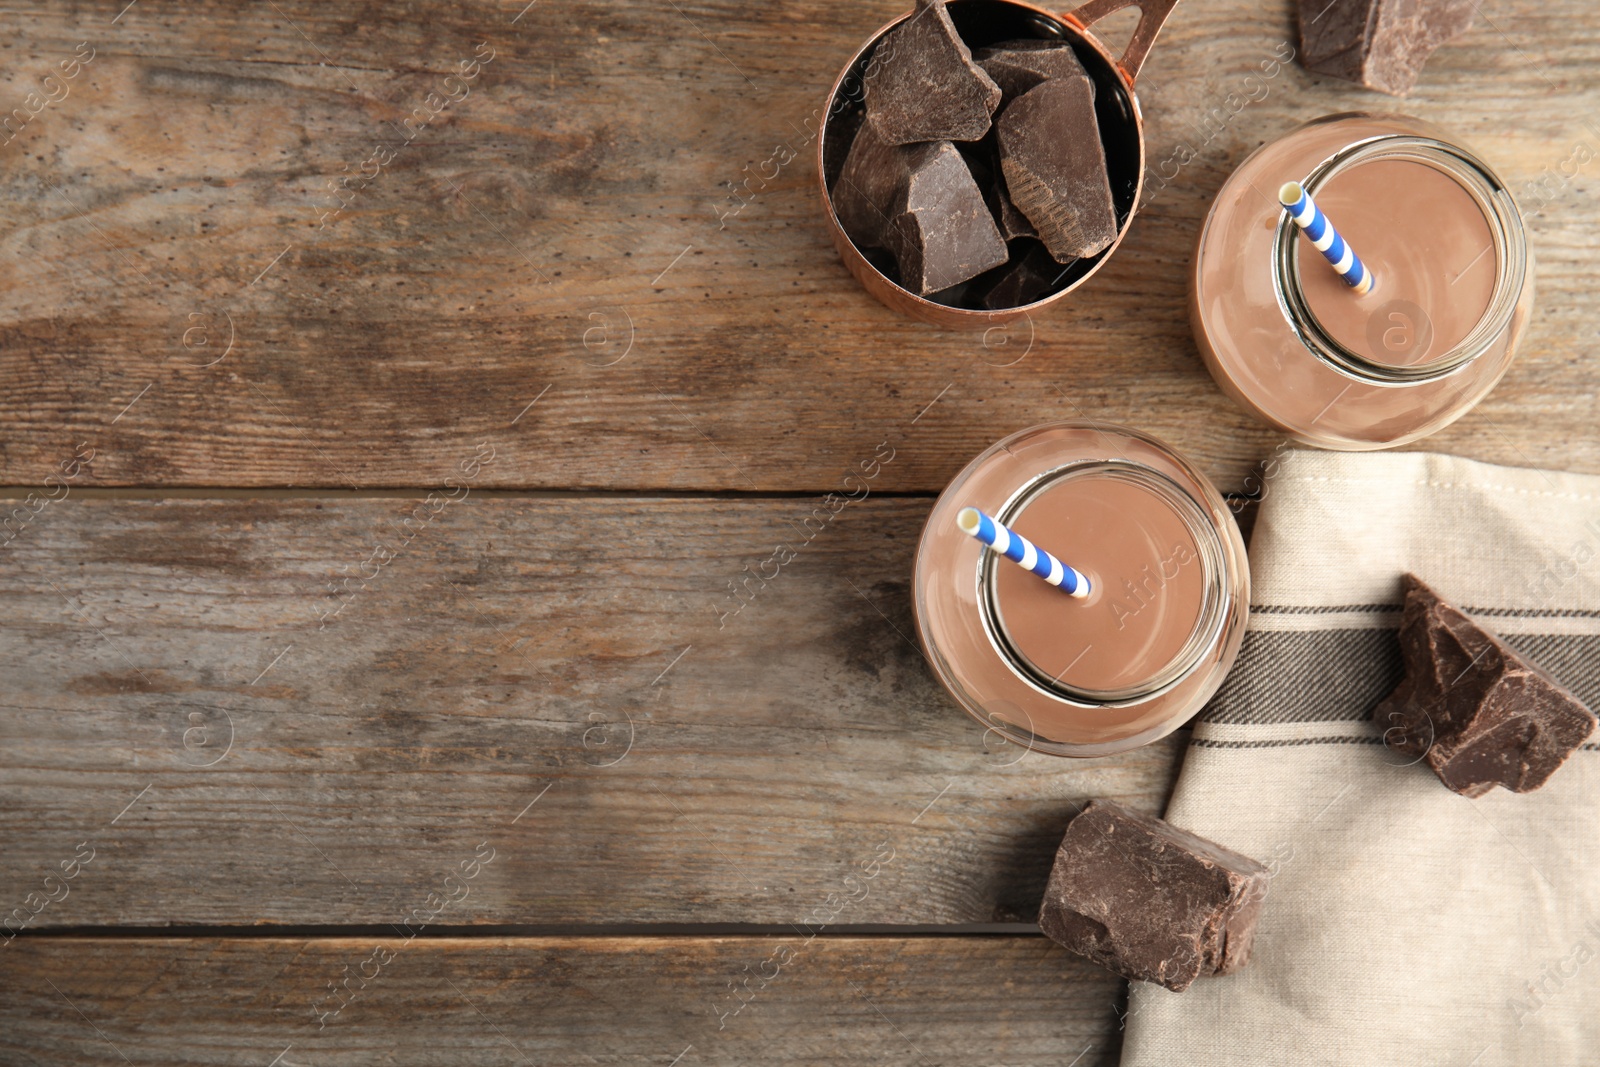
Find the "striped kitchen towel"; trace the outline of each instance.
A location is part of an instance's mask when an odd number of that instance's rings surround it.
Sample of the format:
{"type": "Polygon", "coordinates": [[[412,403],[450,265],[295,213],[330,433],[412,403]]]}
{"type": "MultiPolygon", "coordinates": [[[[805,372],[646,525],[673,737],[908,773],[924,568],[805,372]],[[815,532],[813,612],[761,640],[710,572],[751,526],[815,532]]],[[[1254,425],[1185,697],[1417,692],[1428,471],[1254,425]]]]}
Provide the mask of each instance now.
{"type": "Polygon", "coordinates": [[[1474,1067],[1600,1063],[1600,744],[1588,743],[1539,791],[1518,795],[1497,788],[1476,801],[1451,793],[1418,758],[1388,748],[1371,712],[1402,676],[1397,636],[1401,575],[1409,570],[1547,670],[1593,708],[1600,708],[1600,477],[1500,467],[1440,455],[1289,452],[1271,466],[1250,552],[1254,606],[1240,661],[1196,726],[1166,819],[1260,860],[1274,872],[1249,965],[1231,976],[1203,979],[1182,994],[1134,982],[1125,1023],[1123,1067],[1432,1064],[1474,1067]]]}

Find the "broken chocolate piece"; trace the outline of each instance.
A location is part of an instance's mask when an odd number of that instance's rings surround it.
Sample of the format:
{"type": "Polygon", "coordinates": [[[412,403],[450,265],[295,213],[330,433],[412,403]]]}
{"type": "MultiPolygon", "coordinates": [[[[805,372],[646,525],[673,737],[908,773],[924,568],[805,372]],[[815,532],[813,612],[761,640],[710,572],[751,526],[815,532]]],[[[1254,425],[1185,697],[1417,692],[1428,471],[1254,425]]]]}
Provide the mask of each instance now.
{"type": "Polygon", "coordinates": [[[885,242],[887,228],[902,196],[910,173],[911,157],[917,147],[901,147],[884,142],[870,122],[863,123],[857,132],[843,167],[831,190],[833,206],[841,226],[858,246],[883,246],[885,242]]]}
{"type": "Polygon", "coordinates": [[[1385,741],[1402,752],[1422,756],[1447,788],[1469,797],[1479,797],[1497,785],[1518,793],[1539,789],[1596,727],[1596,715],[1571,693],[1493,634],[1445,601],[1415,575],[1408,574],[1399,636],[1407,677],[1374,711],[1374,722],[1385,731],[1385,741]]]}
{"type": "Polygon", "coordinates": [[[1009,241],[1019,237],[1030,237],[1036,235],[1033,226],[1011,201],[1006,190],[999,162],[998,147],[992,133],[978,142],[958,146],[968,164],[1004,240],[1009,241]]]}
{"type": "Polygon", "coordinates": [[[1027,218],[1014,204],[1005,186],[1003,173],[997,173],[995,180],[985,198],[990,207],[1002,235],[1008,241],[1016,238],[1036,236],[1037,230],[1027,218]]]}
{"type": "Polygon", "coordinates": [[[927,294],[925,299],[950,307],[965,308],[969,303],[968,295],[971,282],[962,282],[948,289],[927,294]]]}
{"type": "Polygon", "coordinates": [[[1086,75],[1053,78],[1036,86],[1008,105],[1001,115],[997,129],[1001,165],[1010,199],[1032,224],[1054,258],[1063,263],[1104,251],[1117,237],[1117,222],[1104,154],[1093,104],[1093,87],[1086,75]]]}
{"type": "Polygon", "coordinates": [[[837,180],[865,117],[864,110],[859,107],[840,108],[829,120],[825,131],[824,146],[823,173],[830,189],[837,180]]]}
{"type": "Polygon", "coordinates": [[[899,214],[890,225],[885,242],[897,259],[903,287],[924,296],[949,288],[1007,261],[1008,252],[964,158],[950,142],[942,142],[910,149],[911,168],[899,214]]]}
{"type": "Polygon", "coordinates": [[[1057,856],[1039,916],[1043,932],[1067,948],[1127,978],[1157,983],[1180,993],[1200,975],[1233,972],[1247,962],[1270,875],[1265,865],[1152,817],[1141,815],[1110,801],[1092,801],[1069,825],[1057,856]]]}
{"type": "MultiPolygon", "coordinates": [[[[1070,46],[1063,43],[1029,39],[1005,42],[975,54],[976,63],[1001,87],[1004,102],[1008,102],[1024,94],[1042,82],[1055,78],[1088,77],[1070,46]]],[[[1090,89],[1093,100],[1093,84],[1091,80],[1090,89]]]]}
{"type": "Polygon", "coordinates": [[[1009,263],[986,279],[988,284],[982,295],[982,306],[992,311],[1019,307],[1034,303],[1050,293],[1066,273],[1068,268],[1056,262],[1039,241],[1023,239],[1018,241],[1009,263]]]}
{"type": "Polygon", "coordinates": [[[990,127],[992,114],[1001,101],[1001,89],[973,61],[970,50],[958,35],[943,0],[919,0],[914,14],[885,35],[871,58],[865,77],[865,99],[869,124],[875,125],[885,142],[895,144],[945,140],[966,141],[979,139],[990,127]]]}
{"type": "Polygon", "coordinates": [[[1437,47],[1471,27],[1475,5],[1469,0],[1299,0],[1300,60],[1307,70],[1339,77],[1391,95],[1404,96],[1411,92],[1428,57],[1437,47]]]}
{"type": "Polygon", "coordinates": [[[832,191],[834,209],[844,230],[859,247],[887,246],[898,263],[903,286],[925,296],[947,289],[1006,261],[1008,253],[963,155],[949,141],[905,146],[888,145],[868,123],[863,125],[832,191]]]}

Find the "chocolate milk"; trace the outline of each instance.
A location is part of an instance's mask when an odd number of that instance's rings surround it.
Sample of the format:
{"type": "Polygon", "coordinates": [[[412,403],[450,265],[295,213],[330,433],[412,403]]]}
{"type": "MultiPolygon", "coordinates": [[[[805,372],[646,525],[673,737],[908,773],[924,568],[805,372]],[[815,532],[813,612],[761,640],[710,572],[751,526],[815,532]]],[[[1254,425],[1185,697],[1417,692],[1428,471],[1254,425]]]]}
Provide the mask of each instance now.
{"type": "Polygon", "coordinates": [[[1190,310],[1197,346],[1220,387],[1242,407],[1304,443],[1336,449],[1369,450],[1415,441],[1461,417],[1495,385],[1509,366],[1533,305],[1533,269],[1523,222],[1509,193],[1488,166],[1435,127],[1403,116],[1355,114],[1318,120],[1264,146],[1243,162],[1219,191],[1202,229],[1191,269],[1190,310]],[[1284,214],[1275,194],[1284,181],[1300,181],[1373,272],[1375,288],[1365,297],[1354,294],[1284,214]]]}
{"type": "Polygon", "coordinates": [[[1132,430],[1100,424],[1058,423],[1022,431],[998,443],[967,465],[936,502],[919,542],[912,584],[918,631],[934,672],[963,709],[994,733],[1031,750],[1070,756],[1103,755],[1136,747],[1170,733],[1197,712],[1220,684],[1237,654],[1248,613],[1249,577],[1242,539],[1227,507],[1207,480],[1161,442],[1132,430]],[[955,518],[965,506],[978,507],[1089,577],[1090,594],[1080,601],[990,550],[959,528],[955,518]]]}
{"type": "Polygon", "coordinates": [[[1376,285],[1366,295],[1357,295],[1322,258],[1302,231],[1298,239],[1301,290],[1320,324],[1336,341],[1376,362],[1399,366],[1417,365],[1458,346],[1482,319],[1493,296],[1497,271],[1493,234],[1484,213],[1472,196],[1451,176],[1427,164],[1392,158],[1362,164],[1334,175],[1317,195],[1317,203],[1373,273],[1376,285]],[[1426,324],[1383,318],[1383,308],[1402,301],[1423,309],[1426,324]]]}
{"type": "Polygon", "coordinates": [[[1195,536],[1173,505],[1142,485],[1103,475],[1062,479],[1030,500],[1009,526],[1089,576],[1090,595],[1079,601],[1017,566],[994,563],[995,599],[1000,628],[1016,652],[1045,676],[1075,690],[1116,691],[1139,687],[1171,666],[1188,643],[1200,619],[1205,588],[1195,536]]]}

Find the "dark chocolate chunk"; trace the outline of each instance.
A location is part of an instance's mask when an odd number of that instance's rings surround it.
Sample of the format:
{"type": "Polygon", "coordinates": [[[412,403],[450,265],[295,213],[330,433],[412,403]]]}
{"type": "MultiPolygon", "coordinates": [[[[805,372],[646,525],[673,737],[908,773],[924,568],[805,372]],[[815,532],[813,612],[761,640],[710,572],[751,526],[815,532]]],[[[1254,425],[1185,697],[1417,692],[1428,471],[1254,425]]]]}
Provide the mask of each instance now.
{"type": "Polygon", "coordinates": [[[1008,105],[998,121],[997,136],[1006,189],[1013,203],[1031,223],[1054,258],[1064,263],[1105,250],[1117,237],[1117,220],[1093,103],[1093,88],[1087,76],[1053,78],[1041,83],[1008,105]]]}
{"type": "MultiPolygon", "coordinates": [[[[1058,77],[1088,77],[1071,48],[1067,44],[1031,39],[1004,42],[975,54],[976,63],[1001,87],[1004,102],[1008,102],[1022,95],[1044,81],[1058,77]]],[[[1091,80],[1091,101],[1093,97],[1093,84],[1091,80]]]]}
{"type": "Polygon", "coordinates": [[[1374,722],[1385,730],[1385,741],[1400,751],[1421,756],[1447,787],[1468,797],[1479,797],[1497,785],[1517,793],[1538,789],[1596,728],[1596,715],[1550,676],[1440,597],[1416,576],[1407,574],[1400,636],[1407,677],[1374,711],[1374,722]]]}
{"type": "Polygon", "coordinates": [[[1339,77],[1397,97],[1410,94],[1428,57],[1437,47],[1471,27],[1475,6],[1472,0],[1299,0],[1300,58],[1305,69],[1339,77]]]}
{"type": "Polygon", "coordinates": [[[860,249],[863,256],[872,267],[887,278],[894,279],[898,277],[898,266],[893,256],[887,249],[881,248],[860,249]]]}
{"type": "Polygon", "coordinates": [[[987,284],[983,290],[982,305],[985,309],[1000,310],[1021,307],[1035,302],[1052,292],[1068,269],[1054,260],[1037,240],[1021,239],[1014,245],[1010,262],[984,279],[987,284]]]}
{"type": "Polygon", "coordinates": [[[1154,982],[1181,993],[1200,975],[1229,973],[1246,964],[1270,875],[1265,865],[1152,817],[1141,815],[1110,801],[1092,801],[1069,825],[1057,856],[1039,916],[1043,932],[1067,948],[1127,978],[1154,982]]]}
{"type": "Polygon", "coordinates": [[[1036,236],[1036,229],[1023,213],[1016,207],[1005,186],[1003,173],[997,173],[993,185],[989,187],[985,197],[1002,235],[1008,241],[1016,238],[1036,236]]]}
{"type": "Polygon", "coordinates": [[[950,288],[932,293],[927,294],[925,298],[933,302],[952,307],[965,308],[969,306],[969,298],[970,282],[962,282],[950,288]]]}
{"type": "Polygon", "coordinates": [[[1009,253],[962,155],[947,141],[909,149],[911,165],[900,212],[889,226],[886,242],[899,264],[902,286],[923,296],[947,289],[1007,261],[1009,253]]]}
{"type": "Polygon", "coordinates": [[[990,127],[992,114],[1001,101],[1001,89],[973,61],[970,50],[958,35],[943,0],[919,0],[913,15],[885,35],[871,58],[865,77],[865,97],[868,119],[887,143],[896,144],[945,140],[966,141],[979,139],[990,127]]]}
{"type": "Polygon", "coordinates": [[[910,173],[911,158],[918,146],[904,147],[889,144],[879,136],[871,123],[863,123],[856,135],[842,169],[831,190],[833,206],[842,227],[858,246],[881,246],[885,244],[887,228],[902,196],[910,173]]]}
{"type": "Polygon", "coordinates": [[[823,171],[830,189],[836,181],[865,117],[863,108],[858,107],[844,107],[829,119],[825,131],[823,171]]]}
{"type": "Polygon", "coordinates": [[[1008,242],[1018,237],[1031,237],[1035,235],[1033,226],[1011,201],[1006,190],[999,161],[998,148],[993,132],[978,142],[958,146],[969,166],[1003,238],[1008,242]]]}

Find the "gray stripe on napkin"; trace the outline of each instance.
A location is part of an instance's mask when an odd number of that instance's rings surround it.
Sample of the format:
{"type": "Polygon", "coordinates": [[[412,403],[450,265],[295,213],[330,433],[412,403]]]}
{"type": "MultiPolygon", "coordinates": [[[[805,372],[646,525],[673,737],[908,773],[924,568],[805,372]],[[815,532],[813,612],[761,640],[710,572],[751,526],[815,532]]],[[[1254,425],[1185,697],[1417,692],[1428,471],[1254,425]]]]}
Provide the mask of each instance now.
{"type": "MultiPolygon", "coordinates": [[[[1337,629],[1321,631],[1247,631],[1237,665],[1200,718],[1202,722],[1253,725],[1284,723],[1370,720],[1374,708],[1399,683],[1404,672],[1394,629],[1337,629]]],[[[1600,635],[1548,634],[1503,634],[1507,643],[1561,681],[1591,708],[1600,707],[1600,635]]]]}

